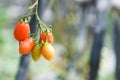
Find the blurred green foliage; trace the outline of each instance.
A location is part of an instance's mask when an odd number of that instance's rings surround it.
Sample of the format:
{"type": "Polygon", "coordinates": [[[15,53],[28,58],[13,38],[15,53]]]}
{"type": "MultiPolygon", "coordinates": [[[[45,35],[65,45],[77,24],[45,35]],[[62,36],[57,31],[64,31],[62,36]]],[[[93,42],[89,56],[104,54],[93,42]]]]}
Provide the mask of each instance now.
{"type": "Polygon", "coordinates": [[[0,8],[0,29],[2,27],[6,27],[4,26],[8,24],[7,23],[9,22],[9,20],[6,13],[7,8],[0,8]]]}

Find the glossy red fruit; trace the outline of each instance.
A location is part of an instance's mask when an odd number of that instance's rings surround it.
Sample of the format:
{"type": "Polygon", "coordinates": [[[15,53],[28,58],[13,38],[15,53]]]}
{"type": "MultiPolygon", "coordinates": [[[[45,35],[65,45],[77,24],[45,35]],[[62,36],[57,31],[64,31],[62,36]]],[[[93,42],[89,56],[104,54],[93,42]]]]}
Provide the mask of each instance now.
{"type": "Polygon", "coordinates": [[[30,31],[30,27],[28,23],[24,22],[18,22],[15,27],[14,30],[14,36],[16,40],[21,41],[22,41],[29,37],[30,31]]]}
{"type": "Polygon", "coordinates": [[[52,43],[54,41],[54,37],[52,33],[53,32],[45,33],[47,32],[42,32],[40,35],[40,42],[43,43],[47,41],[48,43],[52,43]]]}
{"type": "Polygon", "coordinates": [[[42,32],[40,35],[40,42],[46,42],[46,32],[42,32]]]}
{"type": "Polygon", "coordinates": [[[22,54],[28,54],[32,49],[34,45],[34,40],[32,38],[29,38],[25,39],[23,42],[22,40],[19,46],[19,53],[22,54]]]}

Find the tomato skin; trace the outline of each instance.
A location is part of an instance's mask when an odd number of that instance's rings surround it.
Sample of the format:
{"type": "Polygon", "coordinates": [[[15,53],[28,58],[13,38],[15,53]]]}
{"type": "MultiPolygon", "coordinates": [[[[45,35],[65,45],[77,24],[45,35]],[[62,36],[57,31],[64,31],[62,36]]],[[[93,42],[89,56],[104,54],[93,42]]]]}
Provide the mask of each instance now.
{"type": "Polygon", "coordinates": [[[41,48],[39,44],[38,44],[34,45],[34,46],[32,50],[32,59],[35,61],[39,60],[39,59],[41,56],[40,48],[41,48]]]}
{"type": "Polygon", "coordinates": [[[25,39],[25,40],[20,42],[19,49],[19,53],[22,54],[28,54],[32,49],[34,45],[34,40],[32,38],[29,38],[25,39]]]}
{"type": "Polygon", "coordinates": [[[46,32],[42,32],[40,35],[40,42],[46,42],[46,32]]]}
{"type": "Polygon", "coordinates": [[[51,43],[55,40],[54,39],[52,32],[49,32],[47,35],[47,39],[49,43],[51,43]]]}
{"type": "Polygon", "coordinates": [[[30,31],[30,27],[28,23],[24,22],[18,22],[15,27],[14,30],[14,36],[16,40],[21,41],[22,41],[29,37],[30,31]]]}
{"type": "Polygon", "coordinates": [[[50,43],[44,43],[44,44],[41,49],[41,52],[45,59],[49,60],[49,61],[53,59],[55,54],[55,51],[53,47],[50,43]]]}
{"type": "Polygon", "coordinates": [[[40,42],[42,43],[48,41],[46,42],[52,43],[54,41],[54,37],[51,31],[50,33],[49,31],[48,35],[46,32],[42,32],[40,35],[40,42]]]}

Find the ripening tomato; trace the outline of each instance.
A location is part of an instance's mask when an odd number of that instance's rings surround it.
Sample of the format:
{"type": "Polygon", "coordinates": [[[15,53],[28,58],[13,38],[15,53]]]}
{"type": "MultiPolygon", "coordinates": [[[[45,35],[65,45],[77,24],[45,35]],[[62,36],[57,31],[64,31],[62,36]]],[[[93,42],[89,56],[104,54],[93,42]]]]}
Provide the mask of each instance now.
{"type": "Polygon", "coordinates": [[[39,44],[38,44],[34,45],[34,46],[32,50],[32,54],[30,55],[32,55],[32,59],[35,61],[39,60],[39,59],[41,56],[40,48],[41,48],[39,44]]]}
{"type": "Polygon", "coordinates": [[[42,32],[40,35],[40,42],[46,42],[46,32],[42,32]]]}
{"type": "Polygon", "coordinates": [[[30,33],[30,27],[28,23],[24,22],[18,22],[15,27],[14,30],[14,36],[16,40],[21,41],[25,40],[27,37],[28,39],[28,37],[30,33]]]}
{"type": "Polygon", "coordinates": [[[46,42],[46,41],[50,43],[51,43],[55,40],[54,39],[52,32],[46,33],[47,32],[42,32],[40,35],[40,42],[43,43],[41,42],[46,42]]]}
{"type": "Polygon", "coordinates": [[[32,38],[29,38],[25,39],[25,40],[20,42],[19,49],[19,53],[22,54],[28,54],[32,49],[34,45],[34,40],[32,38]]]}
{"type": "Polygon", "coordinates": [[[51,43],[55,40],[54,39],[52,32],[49,32],[46,36],[49,43],[51,43]]]}
{"type": "Polygon", "coordinates": [[[55,51],[53,47],[50,43],[44,43],[44,44],[41,49],[41,52],[45,59],[49,60],[49,61],[53,59],[55,54],[55,51]]]}

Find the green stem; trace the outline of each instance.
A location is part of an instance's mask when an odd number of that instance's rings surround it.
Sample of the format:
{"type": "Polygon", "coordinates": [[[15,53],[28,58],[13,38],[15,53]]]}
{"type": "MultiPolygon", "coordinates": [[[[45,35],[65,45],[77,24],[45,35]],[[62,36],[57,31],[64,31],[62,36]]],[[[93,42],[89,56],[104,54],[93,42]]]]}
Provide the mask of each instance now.
{"type": "MultiPolygon", "coordinates": [[[[48,28],[42,21],[39,17],[38,12],[38,4],[36,5],[36,9],[35,13],[36,11],[35,15],[36,13],[36,17],[38,24],[38,28],[39,26],[41,33],[43,30],[43,28],[48,29],[48,28]]],[[[38,3],[38,0],[36,0],[37,2],[38,3]]]]}
{"type": "MultiPolygon", "coordinates": [[[[36,11],[35,15],[36,13],[36,19],[38,23],[38,27],[39,27],[41,31],[41,26],[39,17],[38,12],[38,4],[36,7],[35,13],[36,11]]],[[[37,1],[38,1],[39,0],[37,0],[37,1]]]]}
{"type": "Polygon", "coordinates": [[[17,18],[21,19],[34,15],[36,13],[29,13],[31,14],[26,14],[21,17],[20,16],[17,18]]]}
{"type": "Polygon", "coordinates": [[[33,10],[33,8],[35,8],[38,3],[38,1],[36,0],[36,2],[32,5],[29,7],[28,6],[28,10],[33,10]]]}

